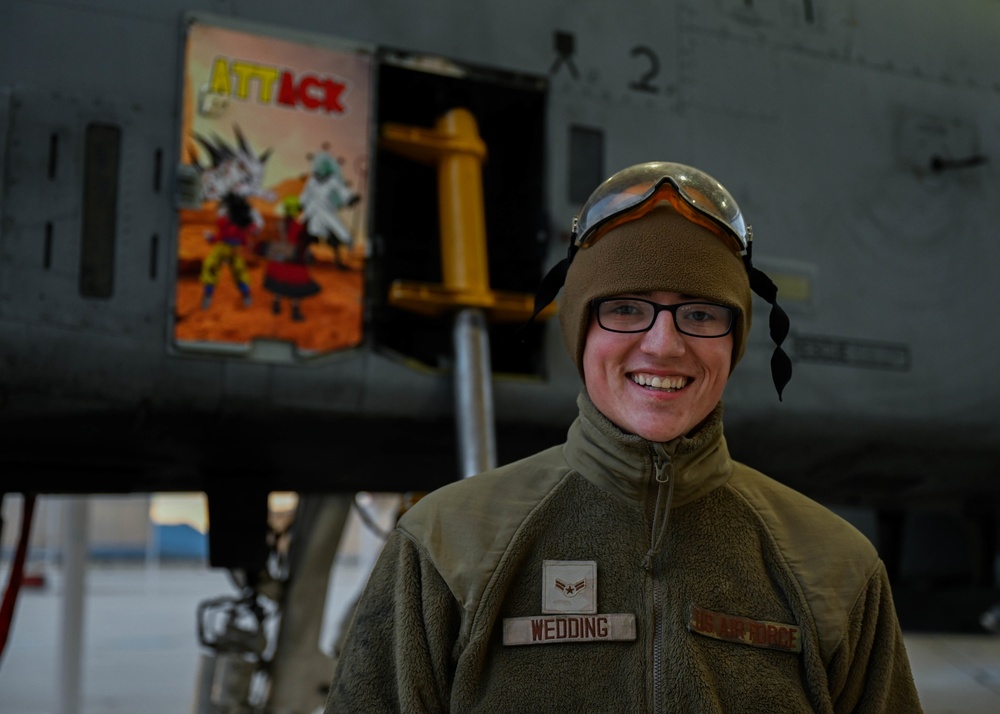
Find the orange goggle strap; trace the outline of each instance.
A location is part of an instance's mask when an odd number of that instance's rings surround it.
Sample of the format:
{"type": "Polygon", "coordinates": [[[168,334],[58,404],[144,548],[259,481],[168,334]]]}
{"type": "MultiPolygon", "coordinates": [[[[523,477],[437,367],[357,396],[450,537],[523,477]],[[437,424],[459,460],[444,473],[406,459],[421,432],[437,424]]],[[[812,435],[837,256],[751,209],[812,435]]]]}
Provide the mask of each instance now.
{"type": "Polygon", "coordinates": [[[742,256],[746,255],[752,239],[748,236],[736,236],[734,230],[721,219],[704,210],[684,197],[678,187],[668,176],[658,182],[649,193],[632,205],[618,210],[585,228],[586,240],[581,240],[582,236],[578,236],[578,227],[574,225],[573,243],[585,248],[594,244],[614,228],[624,223],[640,218],[658,206],[661,201],[666,201],[679,213],[693,223],[707,229],[729,244],[729,247],[742,256]]]}

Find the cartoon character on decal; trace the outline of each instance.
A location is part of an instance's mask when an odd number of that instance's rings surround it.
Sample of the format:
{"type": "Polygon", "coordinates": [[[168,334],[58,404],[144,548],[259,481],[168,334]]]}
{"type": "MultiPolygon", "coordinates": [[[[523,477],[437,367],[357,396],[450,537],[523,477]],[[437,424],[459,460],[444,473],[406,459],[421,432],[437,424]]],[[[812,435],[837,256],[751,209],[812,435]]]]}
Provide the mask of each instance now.
{"type": "Polygon", "coordinates": [[[337,267],[343,270],[350,269],[341,256],[341,246],[351,251],[354,241],[352,235],[341,219],[339,213],[344,208],[356,205],[360,200],[359,194],[352,190],[345,179],[339,160],[335,160],[327,150],[329,145],[323,144],[324,149],[311,157],[312,162],[311,173],[300,195],[302,210],[302,219],[308,233],[321,241],[328,242],[332,247],[337,267]]]}
{"type": "Polygon", "coordinates": [[[318,294],[322,288],[311,277],[307,264],[312,257],[308,247],[316,240],[307,233],[301,220],[301,205],[298,196],[288,196],[282,203],[280,208],[281,218],[279,240],[262,244],[263,252],[267,259],[263,287],[273,294],[272,311],[276,316],[282,313],[282,298],[288,299],[291,309],[290,315],[293,321],[304,321],[305,317],[300,308],[300,299],[318,294]]]}
{"type": "Polygon", "coordinates": [[[244,257],[244,252],[254,236],[258,234],[263,226],[263,220],[260,215],[249,203],[245,197],[235,193],[227,193],[222,199],[214,233],[207,233],[206,238],[212,246],[208,255],[202,265],[200,280],[203,285],[202,309],[208,309],[211,305],[215,289],[219,281],[221,272],[224,266],[228,266],[241,295],[244,306],[249,307],[252,303],[249,274],[244,257]]]}
{"type": "Polygon", "coordinates": [[[233,145],[216,135],[209,139],[197,133],[193,134],[194,138],[209,155],[210,164],[203,167],[196,157],[194,164],[199,176],[202,202],[219,201],[226,195],[231,193],[247,198],[255,196],[268,201],[274,200],[274,194],[263,187],[263,181],[266,163],[272,153],[270,148],[258,155],[252,147],[238,126],[233,126],[237,144],[233,145]]]}

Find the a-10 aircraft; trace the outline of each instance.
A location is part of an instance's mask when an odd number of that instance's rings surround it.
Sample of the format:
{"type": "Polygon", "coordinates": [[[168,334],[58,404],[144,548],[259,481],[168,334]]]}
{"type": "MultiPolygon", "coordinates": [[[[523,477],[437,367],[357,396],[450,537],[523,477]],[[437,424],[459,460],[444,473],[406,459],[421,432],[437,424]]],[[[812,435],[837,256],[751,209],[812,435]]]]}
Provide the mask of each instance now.
{"type": "Polygon", "coordinates": [[[659,159],[697,166],[725,183],[753,227],[755,262],[773,278],[792,326],[786,345],[795,373],[780,403],[771,384],[765,309],[761,309],[743,361],[725,395],[728,442],[735,457],[828,504],[872,510],[890,570],[904,561],[907,516],[948,509],[979,534],[964,554],[970,584],[993,586],[1000,438],[996,201],[1000,191],[1000,89],[995,45],[1000,6],[987,0],[859,3],[846,0],[576,0],[299,2],[138,0],[8,0],[0,29],[0,491],[44,493],[206,492],[209,500],[212,564],[252,574],[264,565],[266,493],[420,492],[559,442],[573,416],[580,382],[547,312],[525,327],[539,278],[565,254],[572,218],[603,177],[634,163],[659,159]]]}

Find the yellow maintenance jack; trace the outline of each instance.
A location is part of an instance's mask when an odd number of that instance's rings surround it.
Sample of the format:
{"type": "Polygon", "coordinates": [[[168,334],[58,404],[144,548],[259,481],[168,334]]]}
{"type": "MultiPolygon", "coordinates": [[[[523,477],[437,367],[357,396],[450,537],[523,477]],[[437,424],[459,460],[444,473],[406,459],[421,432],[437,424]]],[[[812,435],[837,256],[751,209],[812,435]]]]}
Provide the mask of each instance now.
{"type": "MultiPolygon", "coordinates": [[[[489,283],[485,219],[482,183],[482,166],[488,153],[474,116],[465,108],[454,108],[442,115],[431,128],[388,123],[382,127],[381,146],[410,159],[437,166],[443,284],[396,280],[390,287],[389,303],[395,307],[430,316],[454,314],[455,387],[461,475],[467,477],[496,466],[489,342],[486,323],[526,321],[533,313],[534,297],[529,294],[491,290],[489,283]]],[[[539,314],[545,320],[554,313],[554,307],[539,314]]]]}

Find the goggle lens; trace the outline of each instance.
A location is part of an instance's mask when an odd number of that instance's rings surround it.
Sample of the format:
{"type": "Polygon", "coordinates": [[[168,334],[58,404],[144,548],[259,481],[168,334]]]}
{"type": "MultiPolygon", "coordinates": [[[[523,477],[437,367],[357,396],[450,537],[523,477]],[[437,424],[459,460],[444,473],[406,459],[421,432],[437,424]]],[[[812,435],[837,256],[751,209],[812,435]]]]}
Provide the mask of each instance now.
{"type": "Polygon", "coordinates": [[[688,219],[705,227],[728,240],[732,248],[741,255],[746,255],[751,241],[751,234],[734,199],[720,183],[704,172],[682,164],[667,162],[647,162],[622,171],[605,181],[591,196],[574,222],[574,246],[581,247],[592,245],[613,227],[637,218],[665,200],[688,219]]]}

